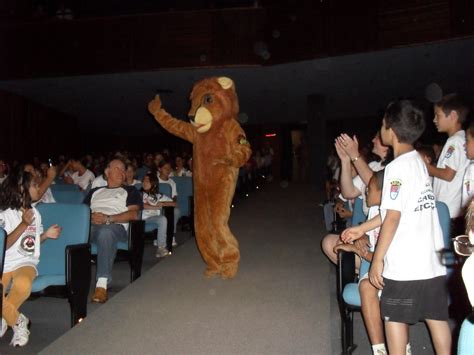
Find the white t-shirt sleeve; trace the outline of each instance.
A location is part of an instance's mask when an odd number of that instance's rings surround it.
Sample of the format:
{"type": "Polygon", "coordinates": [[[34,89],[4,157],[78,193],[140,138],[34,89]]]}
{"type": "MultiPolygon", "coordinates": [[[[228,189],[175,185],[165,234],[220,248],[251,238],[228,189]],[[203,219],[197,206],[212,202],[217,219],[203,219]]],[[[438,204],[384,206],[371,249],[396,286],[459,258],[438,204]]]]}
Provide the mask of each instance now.
{"type": "Polygon", "coordinates": [[[464,145],[459,139],[454,139],[448,143],[447,141],[448,146],[445,153],[444,158],[442,162],[442,168],[448,167],[453,170],[458,171],[464,168],[465,163],[466,159],[464,145]]]}
{"type": "Polygon", "coordinates": [[[404,193],[403,178],[403,174],[399,171],[395,171],[390,167],[386,167],[385,170],[380,210],[383,220],[385,217],[386,211],[390,209],[391,210],[402,211],[405,197],[404,193]]]}

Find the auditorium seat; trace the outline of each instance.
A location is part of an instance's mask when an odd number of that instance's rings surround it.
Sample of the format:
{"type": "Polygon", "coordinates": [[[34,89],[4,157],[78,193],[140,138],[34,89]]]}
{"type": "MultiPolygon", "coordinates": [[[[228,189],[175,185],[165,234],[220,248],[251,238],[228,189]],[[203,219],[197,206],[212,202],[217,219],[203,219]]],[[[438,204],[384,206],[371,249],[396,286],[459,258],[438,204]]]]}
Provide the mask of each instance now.
{"type": "Polygon", "coordinates": [[[76,324],[87,315],[87,299],[91,280],[90,249],[88,242],[90,223],[90,209],[84,204],[68,204],[56,203],[54,204],[38,204],[37,208],[42,217],[42,221],[45,231],[53,224],[58,224],[62,229],[60,237],[56,240],[48,239],[42,243],[40,261],[38,265],[38,275],[32,286],[32,293],[47,294],[48,288],[54,286],[64,286],[63,290],[68,298],[71,310],[71,327],[76,324]]]}

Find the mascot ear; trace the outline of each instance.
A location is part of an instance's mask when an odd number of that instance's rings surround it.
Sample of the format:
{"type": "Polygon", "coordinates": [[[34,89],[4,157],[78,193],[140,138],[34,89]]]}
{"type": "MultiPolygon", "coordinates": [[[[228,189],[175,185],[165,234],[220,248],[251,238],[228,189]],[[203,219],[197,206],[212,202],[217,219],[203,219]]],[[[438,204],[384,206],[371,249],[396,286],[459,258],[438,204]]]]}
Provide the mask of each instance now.
{"type": "Polygon", "coordinates": [[[233,80],[227,77],[219,77],[217,80],[221,87],[225,90],[229,89],[234,85],[233,80]]]}

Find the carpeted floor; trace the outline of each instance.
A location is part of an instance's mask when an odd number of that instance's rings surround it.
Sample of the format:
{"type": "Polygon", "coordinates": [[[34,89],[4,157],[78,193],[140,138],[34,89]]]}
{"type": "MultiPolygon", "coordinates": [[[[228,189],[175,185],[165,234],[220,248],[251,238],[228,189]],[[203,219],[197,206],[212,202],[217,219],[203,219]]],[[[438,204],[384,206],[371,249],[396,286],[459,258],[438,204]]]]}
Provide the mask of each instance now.
{"type": "MultiPolygon", "coordinates": [[[[43,297],[25,303],[22,310],[33,322],[31,341],[24,349],[14,349],[7,346],[12,334],[10,329],[0,343],[0,354],[149,354],[340,354],[340,326],[335,294],[335,271],[322,254],[319,244],[323,235],[322,211],[318,204],[321,199],[308,185],[292,184],[285,188],[274,182],[239,202],[234,209],[230,226],[239,239],[242,254],[239,274],[234,280],[206,279],[202,276],[204,266],[193,240],[186,234],[178,234],[178,241],[185,242],[177,248],[172,256],[160,262],[154,257],[154,249],[150,242],[145,245],[144,275],[133,284],[128,284],[128,263],[116,262],[114,269],[114,284],[110,301],[103,305],[89,304],[89,316],[79,325],[69,331],[69,307],[66,299],[43,297]]],[[[427,332],[420,323],[411,330],[415,353],[432,353],[427,332]]],[[[360,316],[355,317],[355,342],[359,345],[354,354],[370,354],[370,349],[360,316]]]]}

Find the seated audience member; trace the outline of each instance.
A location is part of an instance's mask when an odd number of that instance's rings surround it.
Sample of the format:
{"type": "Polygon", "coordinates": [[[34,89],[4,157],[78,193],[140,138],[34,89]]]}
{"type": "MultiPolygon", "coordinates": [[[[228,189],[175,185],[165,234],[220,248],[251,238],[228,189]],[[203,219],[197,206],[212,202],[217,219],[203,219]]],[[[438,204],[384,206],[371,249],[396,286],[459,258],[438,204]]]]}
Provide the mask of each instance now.
{"type": "Polygon", "coordinates": [[[143,205],[142,219],[146,222],[158,223],[158,229],[156,243],[157,248],[156,257],[161,258],[170,255],[170,253],[166,246],[167,228],[167,218],[161,212],[162,207],[169,206],[176,207],[176,202],[167,196],[159,193],[159,185],[158,178],[155,173],[147,173],[143,179],[142,191],[143,205]]]}
{"type": "Polygon", "coordinates": [[[33,200],[33,206],[40,202],[47,203],[56,203],[55,199],[49,186],[54,182],[57,172],[56,168],[54,166],[48,167],[45,177],[41,173],[41,172],[35,169],[32,164],[28,163],[24,165],[23,170],[30,173],[34,178],[35,182],[38,186],[38,200],[33,200]]]}
{"type": "MultiPolygon", "coordinates": [[[[170,180],[170,175],[172,170],[171,166],[169,162],[162,160],[158,168],[158,176],[160,184],[168,184],[171,186],[171,190],[172,196],[169,196],[176,202],[178,197],[177,191],[176,184],[171,178],[170,180]]],[[[177,223],[180,217],[181,217],[181,213],[177,205],[174,209],[174,229],[173,233],[176,234],[176,229],[177,223]]],[[[173,240],[173,246],[177,246],[176,240],[174,235],[173,240]]]]}
{"type": "Polygon", "coordinates": [[[173,176],[192,176],[192,172],[185,168],[184,164],[184,160],[181,156],[177,156],[175,159],[175,169],[170,174],[171,178],[173,176]]]}
{"type": "MultiPolygon", "coordinates": [[[[346,199],[354,199],[360,196],[363,201],[363,206],[364,212],[367,216],[368,210],[365,199],[365,190],[368,183],[374,172],[383,169],[385,164],[389,162],[390,153],[389,148],[382,144],[379,133],[377,133],[372,140],[373,146],[372,152],[380,158],[380,161],[374,161],[368,164],[364,160],[359,153],[358,142],[355,136],[352,138],[346,134],[342,134],[336,139],[335,144],[336,151],[341,161],[341,171],[340,176],[341,194],[346,199]],[[358,175],[353,178],[352,165],[356,170],[358,175]]],[[[323,251],[332,263],[337,264],[337,255],[334,251],[334,247],[341,242],[338,234],[328,234],[323,238],[322,245],[323,251]]]]}
{"type": "Polygon", "coordinates": [[[127,164],[126,175],[126,180],[125,184],[129,186],[134,186],[140,183],[140,181],[136,179],[135,180],[135,175],[136,171],[134,167],[131,163],[129,163],[127,164]]]}
{"type": "Polygon", "coordinates": [[[155,153],[154,157],[153,158],[153,164],[154,170],[157,170],[159,167],[160,163],[164,161],[164,158],[162,154],[160,153],[155,153]]]}
{"type": "Polygon", "coordinates": [[[82,162],[78,159],[73,158],[69,160],[68,165],[72,170],[73,172],[70,178],[65,178],[65,183],[72,183],[78,185],[81,191],[85,191],[94,180],[95,178],[94,174],[84,166],[82,162]]]}
{"type": "Polygon", "coordinates": [[[3,290],[3,304],[0,337],[4,336],[9,325],[13,330],[13,335],[10,345],[17,347],[25,346],[28,342],[30,333],[29,328],[31,322],[24,314],[19,312],[21,306],[30,296],[33,280],[37,277],[37,267],[40,256],[40,243],[49,238],[54,239],[58,238],[62,229],[57,225],[52,225],[44,233],[39,212],[32,205],[32,201],[40,199],[39,188],[33,175],[19,167],[0,185],[0,226],[7,232],[4,266],[2,278],[3,290]],[[10,288],[7,296],[6,292],[7,288],[10,288]]]}
{"type": "Polygon", "coordinates": [[[131,221],[137,220],[139,211],[143,206],[141,197],[139,193],[134,187],[124,185],[125,181],[125,163],[119,159],[115,159],[110,162],[105,170],[105,174],[107,178],[107,186],[92,189],[85,198],[84,203],[89,205],[91,209],[91,235],[90,240],[97,245],[97,280],[95,292],[92,298],[92,302],[103,303],[108,300],[107,289],[112,279],[112,269],[117,250],[117,243],[120,241],[126,242],[128,238],[127,234],[128,224],[131,221]]]}
{"type": "Polygon", "coordinates": [[[5,160],[1,160],[0,158],[0,184],[7,178],[8,174],[8,167],[5,160]]]}
{"type": "MultiPolygon", "coordinates": [[[[381,201],[384,176],[384,170],[380,170],[373,175],[368,184],[366,201],[369,208],[368,219],[365,223],[345,230],[340,236],[343,241],[352,236],[365,236],[357,240],[353,244],[340,244],[335,247],[335,252],[342,250],[356,253],[359,257],[371,262],[379,236],[381,221],[379,213],[379,208],[381,201]]],[[[383,325],[380,313],[379,296],[379,290],[372,285],[368,277],[368,273],[359,276],[359,289],[361,301],[362,314],[374,355],[382,355],[387,354],[384,337],[383,325]]]]}

